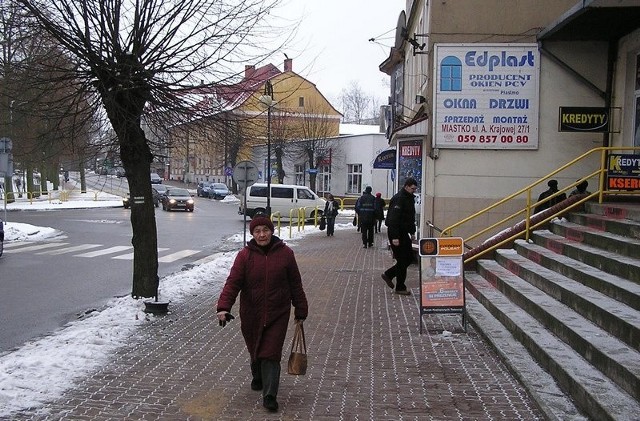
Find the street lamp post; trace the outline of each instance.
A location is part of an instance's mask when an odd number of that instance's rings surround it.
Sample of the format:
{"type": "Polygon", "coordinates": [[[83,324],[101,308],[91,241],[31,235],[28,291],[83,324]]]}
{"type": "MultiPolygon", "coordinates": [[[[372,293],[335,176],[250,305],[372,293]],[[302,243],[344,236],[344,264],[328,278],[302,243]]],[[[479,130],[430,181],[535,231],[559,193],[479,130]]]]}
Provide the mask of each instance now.
{"type": "Polygon", "coordinates": [[[269,79],[265,83],[264,95],[260,99],[261,102],[267,106],[267,181],[267,196],[266,211],[268,216],[271,217],[271,145],[271,113],[272,107],[275,103],[273,95],[273,88],[269,79]]]}

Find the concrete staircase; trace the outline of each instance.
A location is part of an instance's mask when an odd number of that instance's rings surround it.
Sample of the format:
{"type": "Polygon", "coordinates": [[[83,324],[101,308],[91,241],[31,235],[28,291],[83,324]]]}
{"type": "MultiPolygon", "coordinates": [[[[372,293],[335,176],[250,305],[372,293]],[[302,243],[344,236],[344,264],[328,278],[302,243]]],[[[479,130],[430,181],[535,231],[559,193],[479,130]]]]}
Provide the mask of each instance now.
{"type": "Polygon", "coordinates": [[[517,240],[512,248],[495,251],[493,260],[478,260],[475,271],[465,271],[468,318],[502,355],[508,367],[517,375],[537,401],[549,419],[568,420],[640,420],[640,203],[587,203],[584,211],[571,213],[549,225],[549,229],[534,232],[530,241],[517,240]]]}

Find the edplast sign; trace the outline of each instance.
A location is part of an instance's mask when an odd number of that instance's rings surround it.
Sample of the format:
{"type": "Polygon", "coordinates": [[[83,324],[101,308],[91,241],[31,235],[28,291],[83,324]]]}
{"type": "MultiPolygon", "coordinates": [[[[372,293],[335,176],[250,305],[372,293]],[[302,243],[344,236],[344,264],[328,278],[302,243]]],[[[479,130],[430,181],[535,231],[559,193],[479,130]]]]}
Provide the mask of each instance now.
{"type": "Polygon", "coordinates": [[[435,44],[434,74],[436,78],[434,85],[434,95],[435,113],[433,121],[434,146],[440,148],[495,149],[538,149],[539,69],[539,52],[536,44],[435,44]]]}

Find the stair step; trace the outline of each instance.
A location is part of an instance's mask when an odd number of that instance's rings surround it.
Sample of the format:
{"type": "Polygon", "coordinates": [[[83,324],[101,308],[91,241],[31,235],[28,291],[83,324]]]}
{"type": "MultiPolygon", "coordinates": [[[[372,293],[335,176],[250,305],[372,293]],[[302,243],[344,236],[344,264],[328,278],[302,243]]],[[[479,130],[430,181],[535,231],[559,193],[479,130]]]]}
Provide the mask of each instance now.
{"type": "Polygon", "coordinates": [[[508,327],[512,334],[533,354],[536,359],[559,383],[562,389],[573,397],[579,407],[593,419],[608,420],[636,419],[640,411],[640,403],[605,376],[565,343],[553,335],[538,321],[513,303],[479,274],[474,272],[466,272],[467,289],[504,325],[508,327]]]}
{"type": "Polygon", "coordinates": [[[467,294],[465,299],[466,311],[470,321],[491,345],[505,363],[511,372],[515,374],[528,392],[534,399],[549,421],[559,421],[569,419],[573,421],[586,421],[590,418],[581,415],[573,402],[558,386],[554,378],[541,367],[522,344],[516,340],[506,328],[480,303],[471,294],[467,294]]]}
{"type": "Polygon", "coordinates": [[[514,244],[517,252],[528,259],[556,272],[560,273],[564,275],[612,298],[619,302],[623,303],[636,310],[640,310],[640,285],[615,275],[613,275],[545,248],[539,245],[521,240],[516,240],[514,244]]]}
{"type": "Polygon", "coordinates": [[[512,250],[496,250],[496,261],[499,266],[505,268],[512,274],[548,295],[551,303],[560,302],[610,334],[616,337],[634,349],[640,349],[640,315],[637,311],[607,296],[565,276],[542,266],[518,254],[512,250]]]}
{"type": "MultiPolygon", "coordinates": [[[[485,278],[490,280],[494,279],[498,289],[508,298],[540,322],[555,335],[568,344],[592,364],[638,400],[640,397],[640,353],[636,352],[636,347],[630,346],[575,312],[564,303],[558,301],[498,263],[494,261],[483,260],[479,262],[478,273],[485,278]]],[[[598,307],[593,302],[600,298],[603,304],[613,300],[594,291],[589,292],[587,287],[563,277],[573,287],[581,288],[580,293],[588,296],[579,303],[585,307],[598,307]],[[593,297],[596,293],[600,297],[593,297]]],[[[554,295],[562,295],[562,301],[571,302],[575,298],[566,290],[554,295]]],[[[511,251],[511,258],[521,264],[526,264],[527,260],[511,251]]],[[[529,270],[535,270],[534,265],[549,277],[549,271],[530,261],[529,270]]],[[[628,316],[635,317],[637,326],[637,311],[628,316]]],[[[555,274],[558,282],[562,282],[561,275],[555,274]]],[[[607,319],[614,321],[615,316],[610,314],[607,319]]],[[[504,259],[504,252],[497,255],[504,259]]],[[[593,310],[596,319],[599,314],[593,310]]],[[[619,312],[614,303],[614,311],[619,312]]],[[[606,314],[604,308],[601,313],[606,314]]]]}
{"type": "Polygon", "coordinates": [[[570,221],[576,224],[591,228],[598,231],[617,235],[624,238],[640,240],[640,223],[636,221],[621,219],[613,219],[605,216],[583,213],[571,213],[566,216],[570,221]]]}
{"type": "Polygon", "coordinates": [[[615,219],[626,219],[640,222],[640,203],[599,203],[590,201],[585,203],[586,210],[591,214],[600,215],[615,219]]]}
{"type": "Polygon", "coordinates": [[[623,234],[618,234],[602,230],[598,227],[591,225],[584,226],[586,221],[582,218],[575,218],[571,215],[570,219],[578,223],[563,221],[554,221],[551,225],[551,231],[556,234],[578,242],[593,246],[619,254],[638,259],[640,258],[640,239],[632,238],[623,234]]]}
{"type": "Polygon", "coordinates": [[[533,231],[532,237],[533,241],[537,244],[578,261],[582,262],[606,272],[625,278],[636,283],[640,283],[640,260],[604,250],[574,241],[558,235],[547,230],[533,231]]]}

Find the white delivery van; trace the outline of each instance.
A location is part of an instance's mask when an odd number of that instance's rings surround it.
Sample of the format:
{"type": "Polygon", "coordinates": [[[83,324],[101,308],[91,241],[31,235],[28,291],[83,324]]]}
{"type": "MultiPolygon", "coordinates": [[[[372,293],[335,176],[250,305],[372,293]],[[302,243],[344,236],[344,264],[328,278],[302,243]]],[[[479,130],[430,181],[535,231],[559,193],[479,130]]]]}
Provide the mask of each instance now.
{"type": "MultiPolygon", "coordinates": [[[[275,184],[271,184],[271,195],[270,204],[272,213],[279,212],[282,219],[288,219],[292,210],[293,219],[297,219],[298,209],[304,207],[305,219],[314,219],[317,207],[318,217],[324,212],[325,200],[319,197],[306,186],[275,184]]],[[[245,202],[245,196],[241,197],[240,210],[239,214],[245,214],[251,218],[258,213],[266,214],[267,198],[267,184],[263,183],[257,183],[247,187],[245,192],[246,198],[246,213],[244,208],[245,202]]]]}

